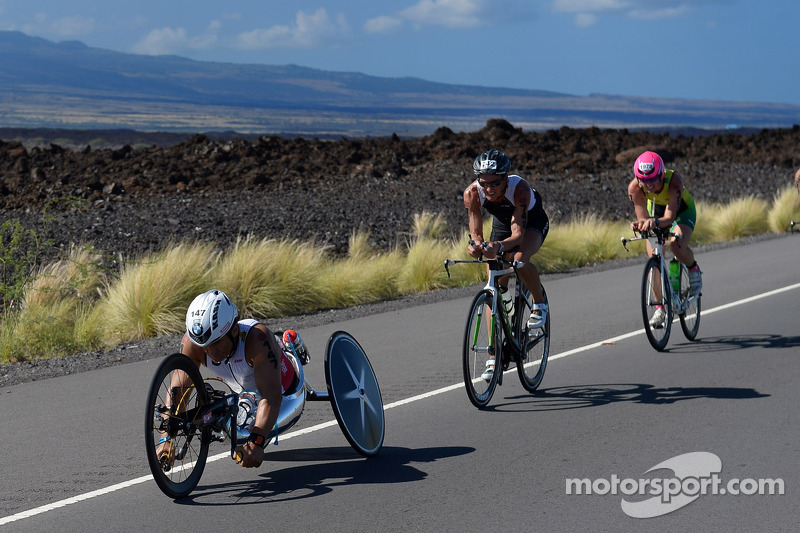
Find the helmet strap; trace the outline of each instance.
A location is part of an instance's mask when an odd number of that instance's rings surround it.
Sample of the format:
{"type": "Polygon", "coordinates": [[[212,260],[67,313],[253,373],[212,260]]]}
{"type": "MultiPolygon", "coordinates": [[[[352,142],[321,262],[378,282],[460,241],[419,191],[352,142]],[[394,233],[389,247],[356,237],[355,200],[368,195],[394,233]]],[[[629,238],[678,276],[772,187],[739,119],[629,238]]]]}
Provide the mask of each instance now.
{"type": "MultiPolygon", "coordinates": [[[[227,364],[230,359],[235,353],[238,347],[239,337],[237,330],[237,335],[233,335],[232,330],[233,332],[233,326],[226,335],[226,336],[230,338],[232,345],[232,349],[229,355],[225,359],[224,363],[227,364]]],[[[238,324],[237,326],[236,326],[238,331],[238,324]]]]}

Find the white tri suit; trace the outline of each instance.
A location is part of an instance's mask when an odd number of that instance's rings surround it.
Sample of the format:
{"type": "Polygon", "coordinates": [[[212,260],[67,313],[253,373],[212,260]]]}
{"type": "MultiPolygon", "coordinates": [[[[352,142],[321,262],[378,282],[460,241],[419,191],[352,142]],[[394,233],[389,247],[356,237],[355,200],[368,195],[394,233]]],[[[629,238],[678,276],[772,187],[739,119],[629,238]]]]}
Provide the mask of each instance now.
{"type": "MultiPolygon", "coordinates": [[[[256,386],[253,369],[247,361],[245,355],[246,338],[251,328],[259,322],[254,319],[246,319],[238,321],[239,333],[239,341],[233,354],[227,361],[216,364],[206,355],[206,366],[209,374],[213,377],[219,378],[235,392],[240,394],[239,399],[239,411],[237,421],[239,439],[248,436],[254,422],[258,404],[261,398],[256,386]]],[[[293,384],[296,377],[295,369],[284,349],[283,341],[276,335],[276,341],[281,350],[280,358],[282,393],[286,392],[293,384]]]]}

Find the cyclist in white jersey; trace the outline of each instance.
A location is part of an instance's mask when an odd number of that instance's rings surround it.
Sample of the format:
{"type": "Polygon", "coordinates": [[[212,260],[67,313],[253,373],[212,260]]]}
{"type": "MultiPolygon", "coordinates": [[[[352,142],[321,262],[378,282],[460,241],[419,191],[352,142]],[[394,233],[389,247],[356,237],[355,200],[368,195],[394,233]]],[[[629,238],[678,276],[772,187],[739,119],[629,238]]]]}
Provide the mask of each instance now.
{"type": "MultiPolygon", "coordinates": [[[[510,252],[514,260],[524,262],[525,266],[519,269],[519,277],[529,290],[533,300],[533,309],[527,325],[531,329],[544,327],[549,309],[545,303],[538,270],[529,260],[541,247],[549,230],[549,218],[544,210],[541,195],[518,175],[509,175],[510,161],[507,155],[501,151],[492,149],[478,156],[473,163],[473,169],[476,179],[464,190],[464,203],[469,215],[469,228],[472,241],[468,249],[471,256],[477,258],[482,255],[488,259],[492,259],[505,252],[510,252]],[[484,241],[482,208],[493,216],[490,240],[484,241]]],[[[483,379],[490,379],[494,369],[493,360],[489,359],[483,379]]]]}
{"type": "Polygon", "coordinates": [[[195,298],[188,308],[186,316],[186,331],[180,345],[180,351],[194,361],[198,367],[205,364],[210,372],[220,378],[236,392],[255,391],[254,397],[257,408],[247,441],[236,448],[243,467],[257,467],[262,464],[268,437],[278,418],[283,392],[291,386],[296,377],[294,368],[288,359],[276,335],[268,327],[253,319],[239,320],[237,308],[226,294],[218,290],[209,290],[195,298]]]}

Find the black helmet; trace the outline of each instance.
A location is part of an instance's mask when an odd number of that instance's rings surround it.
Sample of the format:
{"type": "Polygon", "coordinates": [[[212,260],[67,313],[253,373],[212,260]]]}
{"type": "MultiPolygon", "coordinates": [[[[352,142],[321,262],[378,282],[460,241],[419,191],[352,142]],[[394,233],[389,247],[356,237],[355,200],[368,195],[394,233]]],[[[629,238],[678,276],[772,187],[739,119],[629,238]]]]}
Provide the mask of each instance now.
{"type": "Polygon", "coordinates": [[[487,174],[507,174],[510,167],[510,160],[506,154],[496,149],[492,149],[483,153],[474,160],[473,166],[473,170],[476,175],[487,174]]]}

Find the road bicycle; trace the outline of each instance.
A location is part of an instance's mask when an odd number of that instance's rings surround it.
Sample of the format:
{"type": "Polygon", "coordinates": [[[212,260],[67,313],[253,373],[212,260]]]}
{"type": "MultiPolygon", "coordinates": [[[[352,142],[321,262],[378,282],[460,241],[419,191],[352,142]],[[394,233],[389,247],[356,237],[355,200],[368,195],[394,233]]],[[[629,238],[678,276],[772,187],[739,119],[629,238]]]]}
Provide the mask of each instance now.
{"type": "Polygon", "coordinates": [[[640,233],[633,238],[621,238],[623,246],[628,251],[627,243],[648,240],[655,253],[646,262],[642,279],[641,300],[641,308],[645,331],[649,342],[658,351],[663,351],[669,340],[674,316],[678,317],[684,334],[688,340],[694,340],[698,332],[701,313],[701,292],[694,294],[690,289],[688,268],[673,257],[668,267],[664,254],[664,244],[671,238],[677,236],[669,229],[656,228],[652,231],[640,233]],[[654,317],[659,307],[666,313],[662,322],[658,317],[654,317]],[[674,274],[670,274],[670,268],[674,269],[674,274]]]}
{"type": "MultiPolygon", "coordinates": [[[[479,408],[487,407],[498,385],[502,385],[504,373],[513,361],[516,366],[522,386],[532,394],[541,384],[546,369],[550,343],[550,315],[548,311],[543,327],[528,329],[527,323],[533,309],[533,302],[529,291],[519,279],[518,270],[526,264],[519,261],[510,261],[501,257],[491,260],[481,259],[457,260],[445,259],[445,268],[449,276],[449,266],[461,263],[488,264],[489,278],[486,284],[476,295],[471,304],[464,334],[462,358],[464,380],[468,396],[472,404],[479,408]],[[510,311],[503,301],[500,279],[509,278],[508,292],[514,290],[510,311]],[[487,368],[487,362],[494,360],[494,371],[488,380],[481,376],[487,368]]],[[[545,305],[547,302],[547,295],[542,287],[545,305]]]]}
{"type": "MultiPolygon", "coordinates": [[[[176,353],[164,358],[153,377],[147,399],[144,433],[148,464],[158,487],[168,496],[175,499],[186,497],[195,489],[202,475],[208,456],[210,443],[230,441],[230,456],[238,462],[236,447],[244,442],[242,435],[237,435],[237,426],[247,414],[239,405],[249,392],[238,392],[215,387],[222,383],[218,378],[204,378],[194,362],[183,354],[176,353]],[[172,383],[186,383],[185,376],[190,384],[174,388],[172,383]],[[167,441],[169,446],[160,446],[167,441]]],[[[327,391],[318,391],[310,384],[289,344],[284,348],[296,371],[295,383],[284,393],[276,425],[269,435],[269,441],[275,440],[298,421],[307,401],[330,401],[338,423],[348,442],[360,454],[367,457],[376,455],[382,447],[385,430],[384,410],[379,386],[370,362],[360,344],[348,332],[336,331],[328,340],[324,361],[327,391]]],[[[282,346],[280,334],[275,334],[282,346]]]]}

